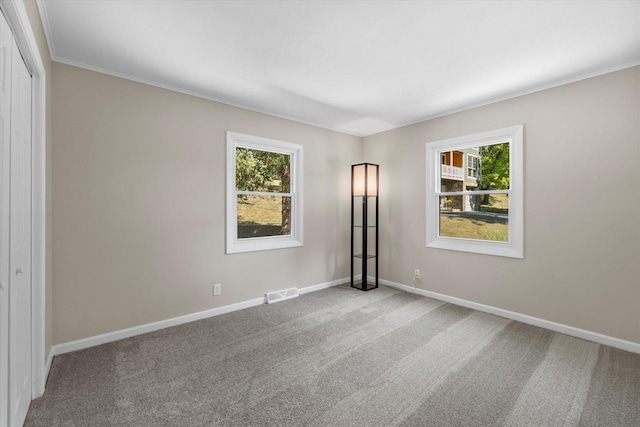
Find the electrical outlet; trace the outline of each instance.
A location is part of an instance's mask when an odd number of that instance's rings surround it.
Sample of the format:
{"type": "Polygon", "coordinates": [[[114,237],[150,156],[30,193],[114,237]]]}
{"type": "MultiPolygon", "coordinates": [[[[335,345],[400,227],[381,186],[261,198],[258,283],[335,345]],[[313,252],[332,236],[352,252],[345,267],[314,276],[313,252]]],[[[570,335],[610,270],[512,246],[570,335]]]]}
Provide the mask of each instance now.
{"type": "Polygon", "coordinates": [[[213,287],[213,295],[216,296],[221,295],[221,284],[214,284],[213,287]]]}
{"type": "Polygon", "coordinates": [[[414,272],[414,278],[420,278],[420,271],[419,269],[415,269],[414,272]]]}

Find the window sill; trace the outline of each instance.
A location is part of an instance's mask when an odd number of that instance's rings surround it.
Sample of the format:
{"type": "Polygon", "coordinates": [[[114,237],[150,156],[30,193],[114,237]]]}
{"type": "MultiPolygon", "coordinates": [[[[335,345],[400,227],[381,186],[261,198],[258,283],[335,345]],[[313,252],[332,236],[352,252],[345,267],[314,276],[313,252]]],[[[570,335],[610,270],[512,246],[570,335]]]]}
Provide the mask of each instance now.
{"type": "Polygon", "coordinates": [[[271,237],[247,238],[249,239],[236,240],[229,242],[226,253],[229,254],[250,252],[297,247],[303,246],[302,240],[292,236],[275,236],[271,237]]]}
{"type": "Polygon", "coordinates": [[[504,243],[485,241],[479,241],[464,239],[437,237],[426,245],[429,248],[435,248],[442,249],[475,253],[481,254],[524,259],[523,249],[514,247],[509,243],[504,243]]]}

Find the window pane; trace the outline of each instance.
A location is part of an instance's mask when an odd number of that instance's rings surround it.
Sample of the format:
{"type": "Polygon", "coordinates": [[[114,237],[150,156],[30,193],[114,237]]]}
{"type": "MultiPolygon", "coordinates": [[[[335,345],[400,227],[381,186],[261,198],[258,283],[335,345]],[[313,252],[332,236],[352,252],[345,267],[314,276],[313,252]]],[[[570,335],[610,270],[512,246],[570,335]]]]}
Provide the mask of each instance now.
{"type": "Polygon", "coordinates": [[[510,157],[509,142],[496,144],[480,147],[480,158],[479,173],[480,189],[485,190],[504,190],[509,189],[510,183],[510,157]]]}
{"type": "Polygon", "coordinates": [[[453,150],[440,153],[441,163],[441,192],[454,192],[484,190],[502,190],[509,189],[510,181],[509,172],[510,168],[509,157],[509,142],[497,144],[453,150]]]}
{"type": "Polygon", "coordinates": [[[241,191],[254,191],[290,193],[290,155],[240,147],[236,147],[236,190],[241,191]]]}
{"type": "Polygon", "coordinates": [[[237,198],[237,230],[239,239],[258,237],[291,235],[291,197],[285,196],[267,196],[245,195],[238,195],[237,198]]]}
{"type": "Polygon", "coordinates": [[[485,195],[440,196],[439,213],[439,236],[450,237],[504,242],[508,241],[508,194],[492,194],[485,195]]]}
{"type": "Polygon", "coordinates": [[[445,192],[464,191],[465,189],[465,155],[464,150],[454,150],[440,153],[441,159],[441,191],[445,192]]]}

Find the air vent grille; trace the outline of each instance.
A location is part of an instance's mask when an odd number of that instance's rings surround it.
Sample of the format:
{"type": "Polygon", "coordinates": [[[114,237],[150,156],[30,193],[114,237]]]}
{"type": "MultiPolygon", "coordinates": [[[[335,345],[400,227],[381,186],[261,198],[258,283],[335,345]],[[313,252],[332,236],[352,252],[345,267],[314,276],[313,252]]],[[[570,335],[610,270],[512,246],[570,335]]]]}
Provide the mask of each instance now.
{"type": "Polygon", "coordinates": [[[283,290],[280,291],[270,292],[266,294],[268,304],[294,298],[299,296],[298,289],[296,288],[292,288],[283,290]]]}

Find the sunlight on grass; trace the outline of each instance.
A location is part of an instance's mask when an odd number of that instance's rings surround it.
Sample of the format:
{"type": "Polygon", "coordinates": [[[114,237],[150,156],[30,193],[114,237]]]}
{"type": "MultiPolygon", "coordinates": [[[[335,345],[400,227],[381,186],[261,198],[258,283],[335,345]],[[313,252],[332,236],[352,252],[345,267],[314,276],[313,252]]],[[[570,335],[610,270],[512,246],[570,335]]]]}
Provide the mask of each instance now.
{"type": "Polygon", "coordinates": [[[237,210],[238,214],[237,231],[238,239],[274,236],[290,235],[290,229],[284,224],[289,224],[290,218],[283,223],[283,196],[268,196],[242,195],[238,197],[237,210]]]}
{"type": "Polygon", "coordinates": [[[240,195],[237,207],[238,213],[238,223],[248,223],[266,225],[282,225],[282,197],[276,196],[247,196],[246,200],[240,201],[240,195]]]}
{"type": "Polygon", "coordinates": [[[494,227],[482,230],[481,235],[482,240],[503,241],[505,242],[508,241],[508,225],[500,225],[500,229],[494,227]]]}
{"type": "MultiPolygon", "coordinates": [[[[509,240],[508,233],[508,212],[509,204],[508,195],[504,194],[493,194],[489,196],[488,203],[482,203],[479,211],[472,210],[464,211],[460,210],[443,208],[440,217],[440,236],[449,237],[502,242],[506,242],[509,240]]],[[[449,198],[460,197],[456,206],[462,206],[462,200],[461,196],[454,196],[449,198]]]]}
{"type": "Polygon", "coordinates": [[[440,216],[440,236],[481,240],[508,241],[508,224],[491,223],[467,218],[440,216]]]}
{"type": "Polygon", "coordinates": [[[494,208],[507,210],[509,206],[508,205],[508,195],[504,194],[493,194],[491,195],[490,196],[489,205],[494,208]]]}

